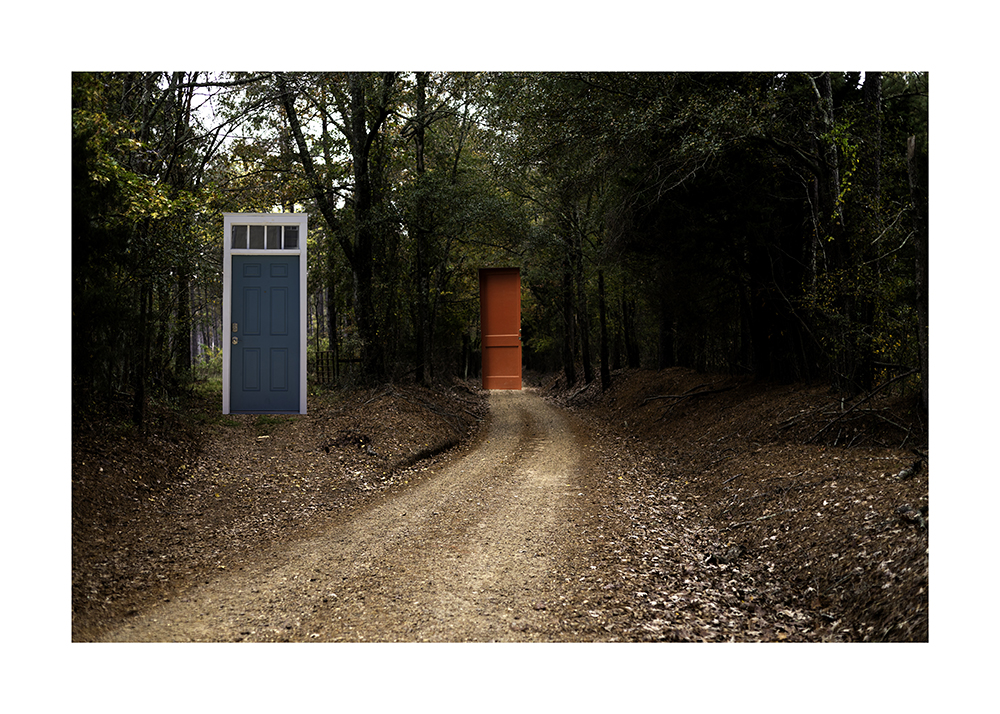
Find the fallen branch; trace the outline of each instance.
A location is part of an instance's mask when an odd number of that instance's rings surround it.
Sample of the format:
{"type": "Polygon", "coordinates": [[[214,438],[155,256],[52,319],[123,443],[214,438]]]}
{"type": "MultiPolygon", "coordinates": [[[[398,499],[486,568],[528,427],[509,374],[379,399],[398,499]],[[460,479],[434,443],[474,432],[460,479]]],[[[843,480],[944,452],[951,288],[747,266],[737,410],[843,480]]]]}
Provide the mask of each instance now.
{"type": "Polygon", "coordinates": [[[712,390],[697,392],[695,390],[708,386],[704,384],[693,388],[682,394],[678,395],[657,395],[646,397],[642,404],[659,399],[673,399],[682,400],[687,398],[719,393],[735,389],[735,385],[712,390]]]}
{"type": "Polygon", "coordinates": [[[367,405],[376,400],[382,397],[390,395],[394,392],[392,385],[387,385],[384,391],[375,394],[362,404],[367,405]]]}
{"type": "MultiPolygon", "coordinates": [[[[457,425],[452,421],[453,413],[446,412],[435,405],[418,397],[409,395],[404,391],[394,392],[395,396],[398,396],[413,404],[422,408],[438,416],[444,421],[457,433],[461,434],[464,430],[460,427],[461,422],[457,425]]],[[[468,410],[462,409],[468,413],[468,410]]]]}
{"type": "Polygon", "coordinates": [[[919,371],[915,369],[898,376],[882,384],[867,394],[860,400],[826,425],[806,441],[807,444],[812,442],[838,422],[877,394],[878,392],[899,380],[907,377],[919,371]]]}
{"type": "Polygon", "coordinates": [[[567,401],[570,401],[580,394],[586,390],[596,382],[592,381],[587,383],[586,383],[567,398],[567,401]]]}
{"type": "Polygon", "coordinates": [[[789,418],[774,425],[778,429],[785,429],[791,426],[796,421],[804,417],[809,416],[826,407],[827,405],[823,404],[808,410],[803,410],[789,418]]]}

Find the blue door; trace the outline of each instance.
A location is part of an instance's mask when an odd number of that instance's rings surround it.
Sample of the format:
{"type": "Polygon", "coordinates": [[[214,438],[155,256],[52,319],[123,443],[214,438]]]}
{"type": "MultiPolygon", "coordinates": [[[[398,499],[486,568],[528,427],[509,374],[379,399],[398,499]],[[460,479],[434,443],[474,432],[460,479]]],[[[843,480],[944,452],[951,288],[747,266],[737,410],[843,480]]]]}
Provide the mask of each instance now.
{"type": "Polygon", "coordinates": [[[232,412],[255,413],[299,413],[300,381],[299,255],[238,255],[232,257],[232,328],[230,406],[232,412]]]}

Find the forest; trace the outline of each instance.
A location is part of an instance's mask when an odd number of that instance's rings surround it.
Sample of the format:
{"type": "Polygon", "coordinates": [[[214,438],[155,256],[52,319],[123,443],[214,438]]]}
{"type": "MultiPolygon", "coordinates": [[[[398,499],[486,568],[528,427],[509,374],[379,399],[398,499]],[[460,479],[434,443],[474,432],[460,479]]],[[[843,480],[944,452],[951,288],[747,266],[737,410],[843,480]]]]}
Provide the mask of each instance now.
{"type": "Polygon", "coordinates": [[[142,426],[151,401],[170,402],[200,380],[222,379],[223,212],[306,212],[308,216],[308,343],[310,356],[332,353],[341,365],[338,383],[343,386],[411,380],[421,384],[476,374],[479,356],[478,268],[514,266],[521,269],[524,367],[540,373],[562,373],[568,385],[598,381],[606,389],[619,367],[683,367],[782,382],[824,380],[847,396],[868,393],[892,384],[926,406],[928,390],[928,74],[900,72],[676,73],[658,72],[378,72],[254,73],[191,71],[73,73],[72,82],[72,390],[75,413],[114,415],[142,426]]]}

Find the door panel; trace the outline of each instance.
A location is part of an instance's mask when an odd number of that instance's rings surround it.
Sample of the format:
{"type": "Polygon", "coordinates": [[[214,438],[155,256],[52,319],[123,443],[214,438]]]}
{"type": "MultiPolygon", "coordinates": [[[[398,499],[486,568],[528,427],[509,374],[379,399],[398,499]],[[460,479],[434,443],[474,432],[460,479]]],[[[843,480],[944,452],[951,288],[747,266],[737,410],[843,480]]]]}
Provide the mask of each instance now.
{"type": "Polygon", "coordinates": [[[244,348],[241,352],[242,357],[241,361],[242,389],[246,392],[259,392],[261,387],[260,378],[260,348],[244,348]]]}
{"type": "Polygon", "coordinates": [[[288,375],[289,365],[288,350],[284,348],[272,348],[270,351],[270,388],[274,391],[285,391],[289,389],[288,375]]]}
{"type": "Polygon", "coordinates": [[[520,277],[518,268],[480,269],[482,363],[483,389],[522,389],[521,364],[520,316],[520,277]]]}
{"type": "Polygon", "coordinates": [[[241,325],[242,329],[241,331],[244,336],[259,336],[261,333],[260,305],[261,299],[261,287],[244,287],[243,292],[243,317],[241,325]]]}
{"type": "Polygon", "coordinates": [[[230,407],[232,412],[278,413],[299,411],[299,384],[300,354],[298,302],[299,283],[298,256],[278,255],[233,255],[232,318],[233,326],[231,354],[230,407]]]}
{"type": "Polygon", "coordinates": [[[288,292],[287,288],[281,287],[273,287],[270,294],[271,335],[278,336],[286,336],[288,333],[288,324],[289,316],[288,312],[289,300],[288,292]]]}

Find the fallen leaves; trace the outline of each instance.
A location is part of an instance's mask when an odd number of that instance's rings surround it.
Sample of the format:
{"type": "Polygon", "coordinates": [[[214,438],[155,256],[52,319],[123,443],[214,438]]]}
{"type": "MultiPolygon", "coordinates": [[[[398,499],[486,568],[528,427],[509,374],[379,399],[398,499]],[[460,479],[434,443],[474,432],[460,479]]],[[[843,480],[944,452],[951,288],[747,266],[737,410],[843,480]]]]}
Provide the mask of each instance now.
{"type": "Polygon", "coordinates": [[[410,465],[419,454],[424,468],[442,448],[457,443],[454,424],[475,428],[471,412],[485,413],[481,395],[463,388],[462,399],[450,392],[399,387],[394,394],[330,393],[310,397],[310,415],[268,420],[249,415],[232,415],[223,424],[210,418],[219,408],[216,402],[201,405],[209,417],[187,416],[201,425],[196,430],[169,414],[156,432],[141,438],[124,438],[107,425],[91,424],[73,430],[73,630],[75,639],[189,581],[202,573],[237,567],[242,560],[266,546],[301,535],[328,518],[386,490],[403,486],[420,476],[410,465]],[[320,448],[335,434],[350,433],[365,434],[371,451],[347,443],[328,450],[320,448]],[[436,411],[454,411],[446,421],[422,405],[437,403],[436,411]],[[409,389],[421,391],[418,404],[401,396],[409,389]],[[149,551],[133,547],[136,542],[149,543],[149,551]],[[167,552],[169,559],[152,555],[167,552]]]}
{"type": "Polygon", "coordinates": [[[909,452],[883,447],[832,448],[822,444],[803,445],[798,435],[814,433],[824,393],[750,385],[704,399],[664,419],[626,420],[614,416],[636,413],[646,393],[681,392],[698,377],[682,369],[619,374],[611,392],[586,394],[579,411],[606,436],[601,471],[614,475],[605,485],[608,519],[618,518],[619,528],[603,561],[604,592],[611,596],[628,584],[630,592],[648,593],[648,598],[630,598],[609,618],[619,639],[706,641],[809,641],[926,640],[928,616],[927,531],[920,523],[927,511],[927,468],[897,479],[901,467],[914,463],[909,452]],[[888,552],[906,559],[906,569],[879,569],[888,552]],[[658,558],[642,544],[659,541],[658,558]]]}

